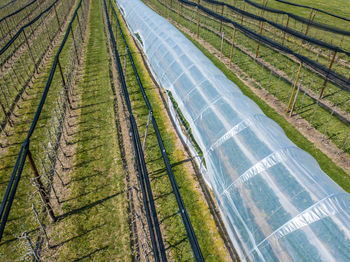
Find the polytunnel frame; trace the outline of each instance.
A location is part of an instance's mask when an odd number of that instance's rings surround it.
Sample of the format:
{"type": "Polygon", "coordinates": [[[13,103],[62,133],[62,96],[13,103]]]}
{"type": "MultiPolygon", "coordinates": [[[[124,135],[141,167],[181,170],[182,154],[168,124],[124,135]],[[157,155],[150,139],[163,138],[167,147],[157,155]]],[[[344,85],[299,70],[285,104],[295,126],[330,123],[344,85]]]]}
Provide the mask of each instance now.
{"type": "MultiPolygon", "coordinates": [[[[306,158],[310,160],[310,164],[305,166],[301,165],[297,167],[289,168],[291,169],[295,168],[294,172],[300,172],[299,177],[297,177],[299,180],[314,179],[315,183],[310,185],[303,191],[301,191],[297,194],[304,193],[313,193],[312,197],[316,199],[314,203],[307,208],[302,211],[301,212],[297,210],[299,213],[289,218],[286,222],[282,224],[270,234],[261,241],[254,245],[254,247],[247,250],[249,254],[243,255],[243,260],[250,259],[261,261],[259,260],[265,261],[265,256],[268,254],[262,254],[262,250],[260,253],[259,247],[267,242],[271,238],[275,237],[278,233],[284,231],[281,229],[286,229],[287,235],[291,234],[295,231],[301,230],[301,234],[306,233],[302,230],[308,230],[312,232],[313,236],[318,233],[315,233],[316,229],[313,228],[317,222],[325,218],[329,218],[333,215],[334,217],[332,219],[340,221],[341,226],[343,226],[344,230],[347,230],[347,236],[349,240],[349,224],[348,218],[350,217],[349,212],[345,211],[350,209],[348,209],[350,200],[349,198],[349,194],[346,193],[327,176],[320,168],[315,160],[309,154],[302,150],[296,147],[286,136],[282,129],[274,122],[265,116],[260,110],[261,114],[256,115],[260,115],[268,121],[277,127],[275,131],[278,129],[282,130],[284,142],[288,142],[289,146],[285,145],[278,149],[284,150],[284,149],[288,150],[288,147],[298,149],[295,151],[300,151],[298,156],[301,160],[302,158],[306,158]],[[311,191],[316,188],[319,189],[324,189],[325,194],[326,196],[321,198],[318,194],[322,194],[319,192],[316,193],[311,191]],[[301,223],[303,217],[307,223],[301,223]],[[294,230],[290,230],[292,225],[294,222],[294,230]],[[338,218],[334,215],[340,215],[338,214],[343,214],[338,218]],[[316,176],[313,177],[312,172],[315,172],[316,176]],[[325,207],[324,203],[329,202],[326,206],[325,207]],[[316,182],[318,178],[321,182],[316,182]],[[308,212],[313,209],[313,213],[308,212]],[[348,220],[344,221],[344,217],[348,219],[348,220]],[[252,253],[257,252],[257,256],[252,253]],[[312,174],[307,174],[308,171],[312,174]],[[251,254],[253,254],[249,257],[247,257],[251,254]]],[[[155,66],[159,67],[160,61],[158,64],[154,65],[151,60],[152,58],[147,55],[147,42],[154,31],[152,31],[152,28],[148,27],[149,31],[147,37],[143,38],[142,33],[133,27],[128,19],[125,9],[124,5],[119,2],[126,2],[123,0],[118,0],[117,3],[123,14],[130,31],[139,42],[141,41],[141,45],[143,48],[147,58],[147,62],[152,72],[154,77],[160,86],[167,90],[169,87],[164,86],[164,83],[171,80],[163,80],[165,74],[166,76],[166,71],[164,70],[163,74],[159,75],[157,74],[155,66]],[[136,33],[138,37],[135,37],[136,33]]],[[[135,10],[142,12],[144,17],[146,12],[152,13],[153,11],[147,11],[145,5],[137,1],[130,1],[125,5],[134,6],[131,8],[131,12],[135,12],[135,10]]],[[[220,211],[225,222],[227,229],[231,231],[235,229],[229,226],[231,222],[225,215],[225,210],[228,208],[222,204],[222,199],[218,198],[217,199],[220,207],[220,211]]],[[[176,102],[179,106],[181,111],[185,118],[189,123],[192,130],[194,120],[191,124],[190,118],[192,118],[186,110],[181,110],[181,104],[184,108],[185,106],[179,96],[178,96],[176,100],[177,93],[174,96],[176,102]]],[[[281,249],[277,255],[280,255],[285,258],[289,258],[290,260],[294,260],[298,257],[293,256],[290,252],[290,246],[285,245],[287,250],[282,250],[283,254],[281,255],[281,249]]],[[[333,254],[331,250],[324,251],[324,255],[319,249],[316,250],[321,252],[323,256],[322,259],[327,258],[331,260],[334,259],[337,254],[333,254]]],[[[162,47],[164,50],[164,46],[161,45],[167,41],[160,38],[160,34],[157,35],[153,33],[153,37],[158,37],[158,41],[163,43],[158,45],[156,50],[153,50],[153,54],[156,54],[158,50],[162,47]]],[[[162,26],[168,27],[169,30],[170,31],[169,27],[173,27],[164,18],[160,18],[154,13],[152,18],[157,19],[163,19],[162,23],[158,23],[162,26]]],[[[207,156],[209,150],[203,150],[202,146],[205,144],[202,140],[201,136],[197,133],[196,135],[197,130],[194,130],[194,134],[195,138],[199,137],[199,142],[203,152],[206,152],[207,156]]],[[[143,22],[145,23],[150,20],[151,14],[141,21],[139,20],[139,25],[143,22]]],[[[271,167],[268,167],[264,170],[260,171],[255,175],[264,176],[260,174],[265,172],[271,167]]],[[[261,159],[252,167],[256,167],[261,164],[263,159],[261,159]]],[[[173,80],[173,84],[179,79],[180,79],[184,72],[176,77],[177,80],[173,80]]],[[[350,254],[349,249],[350,245],[344,250],[349,254],[345,254],[345,256],[350,254]]],[[[243,247],[239,251],[241,252],[240,255],[246,253],[243,247]]],[[[317,237],[313,237],[312,241],[315,241],[315,239],[320,243],[318,235],[317,237]]],[[[248,126],[249,128],[256,127],[256,123],[252,122],[252,126],[248,126]]],[[[276,163],[270,166],[274,167],[282,162],[276,162],[276,163]]],[[[293,160],[297,159],[296,155],[288,156],[294,159],[293,160]]],[[[238,123],[244,123],[248,119],[244,119],[238,123]]],[[[228,131],[220,137],[224,137],[230,132],[228,131]]],[[[168,55],[173,50],[169,50],[167,54],[162,57],[164,57],[168,55]]],[[[216,103],[211,103],[207,108],[209,108],[216,103]]],[[[189,70],[191,67],[184,67],[185,70],[189,70]]],[[[256,116],[253,114],[251,119],[255,119],[256,116]]],[[[210,186],[211,181],[206,179],[206,180],[210,186]]],[[[212,64],[210,60],[206,58],[209,64],[212,64]]],[[[279,210],[285,207],[281,204],[279,210]]],[[[272,255],[268,258],[273,259],[275,258],[272,255]]],[[[190,90],[186,95],[187,95],[194,90],[190,90]]],[[[136,15],[131,19],[137,19],[136,15]]],[[[171,65],[167,65],[167,69],[171,67],[171,65]]],[[[192,60],[193,64],[198,61],[192,60]]],[[[306,239],[310,242],[307,243],[311,243],[311,239],[306,239]]],[[[197,48],[191,43],[195,50],[197,48]]],[[[339,230],[340,234],[345,232],[339,230]]],[[[272,247],[270,242],[270,248],[272,252],[272,247]]],[[[309,253],[315,253],[315,250],[311,250],[313,251],[309,253]]],[[[184,52],[180,54],[183,56],[185,54],[184,52]]],[[[270,145],[274,144],[270,140],[270,145]]],[[[288,170],[288,172],[292,172],[294,170],[288,170]]],[[[235,239],[230,238],[236,243],[235,239]]],[[[300,187],[304,184],[299,184],[300,187]]],[[[245,97],[243,94],[241,98],[245,97]]],[[[317,247],[310,245],[314,248],[317,247]]],[[[281,191],[280,194],[284,194],[281,191]]],[[[164,34],[164,30],[163,32],[161,34],[164,34]]],[[[152,43],[154,44],[155,40],[152,43]]],[[[219,139],[215,140],[218,141],[219,139]]],[[[238,178],[234,179],[237,180],[238,178]]],[[[294,198],[290,199],[293,200],[294,198]]]]}

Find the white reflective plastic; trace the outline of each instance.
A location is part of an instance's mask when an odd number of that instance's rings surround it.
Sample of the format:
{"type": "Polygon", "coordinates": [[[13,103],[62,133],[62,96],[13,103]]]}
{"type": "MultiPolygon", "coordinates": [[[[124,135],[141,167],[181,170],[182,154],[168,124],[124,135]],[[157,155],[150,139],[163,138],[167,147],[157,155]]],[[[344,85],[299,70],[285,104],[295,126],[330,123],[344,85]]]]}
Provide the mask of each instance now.
{"type": "Polygon", "coordinates": [[[229,235],[243,261],[350,261],[350,196],[322,171],[313,157],[293,144],[286,136],[283,130],[273,121],[264,115],[258,106],[241,92],[239,88],[232,82],[178,30],[165,19],[154,12],[139,0],[117,0],[118,5],[124,15],[130,31],[141,39],[144,52],[155,78],[161,86],[171,92],[185,118],[189,123],[195,138],[204,153],[207,170],[205,179],[213,190],[229,235]]]}

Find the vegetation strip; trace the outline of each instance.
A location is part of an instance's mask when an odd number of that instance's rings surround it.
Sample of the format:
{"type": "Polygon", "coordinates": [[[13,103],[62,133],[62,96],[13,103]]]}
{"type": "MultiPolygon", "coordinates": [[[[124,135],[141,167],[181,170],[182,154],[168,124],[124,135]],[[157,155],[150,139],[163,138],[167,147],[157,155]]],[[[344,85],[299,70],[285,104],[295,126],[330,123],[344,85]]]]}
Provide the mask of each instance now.
{"type": "Polygon", "coordinates": [[[55,181],[61,203],[56,207],[61,211],[60,220],[50,227],[50,236],[55,247],[48,252],[44,261],[74,261],[91,259],[97,261],[132,261],[133,255],[130,245],[127,211],[126,189],[121,154],[118,148],[118,140],[114,110],[114,97],[111,87],[111,79],[108,72],[109,60],[107,45],[107,37],[105,33],[103,19],[103,1],[91,1],[90,18],[87,34],[87,45],[83,52],[83,61],[72,99],[76,100],[67,127],[68,129],[66,135],[74,149],[67,148],[63,149],[72,156],[69,164],[65,163],[69,169],[62,174],[65,186],[60,186],[60,180],[55,181]]]}
{"type": "Polygon", "coordinates": [[[134,149],[136,153],[136,157],[137,167],[140,177],[140,181],[143,195],[144,206],[146,210],[146,214],[149,228],[155,261],[167,261],[162,236],[160,230],[159,224],[155,207],[152,190],[151,189],[149,180],[148,173],[145,162],[141,144],[136,123],[132,111],[131,103],[129,98],[129,94],[127,88],[123,71],[114,35],[111,25],[107,8],[106,1],[104,0],[105,13],[107,20],[107,24],[115,55],[116,64],[121,82],[123,92],[125,101],[128,109],[129,115],[129,119],[134,145],[134,149]]]}

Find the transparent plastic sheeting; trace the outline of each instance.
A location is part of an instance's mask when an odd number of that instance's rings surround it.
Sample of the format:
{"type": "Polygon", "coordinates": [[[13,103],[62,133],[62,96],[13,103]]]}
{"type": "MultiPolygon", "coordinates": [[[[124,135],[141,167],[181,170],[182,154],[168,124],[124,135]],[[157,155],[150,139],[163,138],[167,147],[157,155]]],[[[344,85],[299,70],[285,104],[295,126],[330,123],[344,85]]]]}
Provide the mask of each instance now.
{"type": "Polygon", "coordinates": [[[118,5],[126,20],[130,30],[142,45],[153,74],[161,86],[171,92],[185,118],[189,123],[195,139],[203,151],[208,171],[205,178],[213,190],[229,235],[243,261],[350,261],[350,196],[323,172],[313,157],[293,144],[278,125],[266,116],[254,102],[244,95],[236,85],[232,82],[178,30],[165,19],[158,15],[139,0],[117,0],[118,5]]]}

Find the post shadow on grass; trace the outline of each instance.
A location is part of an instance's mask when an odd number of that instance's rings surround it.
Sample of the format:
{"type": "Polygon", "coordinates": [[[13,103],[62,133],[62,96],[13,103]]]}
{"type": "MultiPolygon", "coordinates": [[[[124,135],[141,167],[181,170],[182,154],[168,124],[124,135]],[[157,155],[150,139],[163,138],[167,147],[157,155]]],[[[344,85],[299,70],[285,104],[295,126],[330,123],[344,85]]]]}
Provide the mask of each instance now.
{"type": "MultiPolygon", "coordinates": [[[[105,104],[109,102],[109,100],[105,100],[103,101],[97,102],[85,105],[75,107],[75,109],[80,109],[87,108],[100,105],[103,104],[105,104]]],[[[93,101],[97,101],[95,100],[97,99],[93,100],[93,101]]]]}
{"type": "Polygon", "coordinates": [[[100,186],[95,188],[96,189],[86,192],[85,192],[77,196],[66,199],[59,201],[60,205],[62,203],[64,203],[74,200],[78,199],[84,196],[88,195],[92,193],[95,193],[104,188],[108,185],[104,184],[100,186]]]}
{"type": "Polygon", "coordinates": [[[97,135],[96,135],[82,139],[73,141],[69,143],[69,145],[73,145],[78,143],[82,143],[87,141],[97,139],[101,137],[97,135]]]}
{"type": "Polygon", "coordinates": [[[103,174],[101,171],[98,171],[98,172],[91,174],[81,177],[73,179],[72,179],[65,184],[66,185],[68,185],[72,183],[73,182],[77,182],[87,179],[94,177],[97,177],[103,174]]]}
{"type": "Polygon", "coordinates": [[[51,245],[50,246],[51,249],[56,249],[54,248],[60,247],[69,242],[77,239],[92,232],[97,229],[101,228],[107,224],[105,223],[104,223],[100,225],[96,225],[90,229],[83,232],[77,235],[67,239],[57,244],[51,245]]]}
{"type": "MultiPolygon", "coordinates": [[[[14,237],[9,239],[8,239],[4,241],[1,241],[0,243],[0,247],[7,244],[18,240],[18,237],[14,237]]],[[[34,229],[33,229],[29,231],[28,230],[28,234],[34,233],[40,230],[39,227],[34,229]]],[[[6,238],[6,232],[3,237],[3,239],[6,238]]]]}
{"type": "Polygon", "coordinates": [[[91,158],[93,159],[83,161],[72,166],[72,168],[75,168],[84,167],[84,166],[100,160],[103,158],[99,157],[97,158],[91,158]]]}
{"type": "Polygon", "coordinates": [[[323,95],[322,99],[324,99],[332,96],[340,92],[342,90],[338,89],[340,90],[337,90],[332,93],[326,94],[328,95],[323,95]]]}
{"type": "Polygon", "coordinates": [[[154,198],[155,201],[160,199],[165,198],[168,196],[172,195],[173,194],[173,190],[171,190],[171,191],[156,195],[154,198]]]}
{"type": "MultiPolygon", "coordinates": [[[[173,163],[170,164],[172,168],[173,168],[180,165],[185,163],[188,162],[192,161],[193,159],[191,156],[190,158],[184,159],[180,161],[173,163]]],[[[149,173],[150,176],[152,176],[152,180],[155,175],[160,174],[166,171],[166,168],[163,168],[156,170],[149,173]]],[[[152,160],[148,162],[149,164],[152,160]]],[[[159,158],[162,159],[162,158],[163,157],[159,158]]],[[[156,161],[155,159],[154,161],[156,161]]]]}
{"type": "Polygon", "coordinates": [[[124,190],[122,191],[109,196],[93,202],[84,206],[70,211],[61,215],[57,216],[57,222],[61,221],[67,217],[72,216],[70,215],[78,214],[84,211],[92,208],[98,205],[123,193],[124,193],[124,190]]]}
{"type": "Polygon", "coordinates": [[[186,237],[182,238],[182,239],[178,241],[173,244],[169,244],[168,240],[167,243],[168,244],[166,248],[165,249],[166,251],[172,249],[172,248],[176,248],[177,250],[181,251],[178,247],[179,245],[188,240],[188,239],[189,238],[186,237]]]}
{"type": "Polygon", "coordinates": [[[81,261],[87,258],[90,258],[91,260],[91,256],[97,253],[107,249],[110,246],[106,245],[108,246],[105,246],[101,248],[96,249],[93,251],[89,253],[88,254],[74,260],[71,262],[76,262],[81,261]]]}

